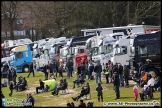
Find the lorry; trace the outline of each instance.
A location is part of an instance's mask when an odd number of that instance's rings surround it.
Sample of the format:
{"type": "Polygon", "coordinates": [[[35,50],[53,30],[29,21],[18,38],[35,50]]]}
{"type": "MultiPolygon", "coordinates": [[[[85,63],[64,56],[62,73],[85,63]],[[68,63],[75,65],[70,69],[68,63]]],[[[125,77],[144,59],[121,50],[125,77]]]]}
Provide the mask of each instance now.
{"type": "Polygon", "coordinates": [[[29,64],[33,61],[31,48],[29,44],[24,45],[18,46],[12,49],[11,51],[10,58],[11,58],[9,62],[9,66],[14,67],[16,68],[16,72],[18,73],[23,72],[29,72],[29,64]]]}
{"type": "Polygon", "coordinates": [[[50,55],[50,59],[55,60],[59,60],[60,58],[60,49],[64,47],[65,46],[66,46],[68,40],[69,42],[69,39],[61,38],[59,39],[58,40],[58,41],[54,43],[51,45],[50,44],[51,47],[49,55],[50,55]]]}
{"type": "Polygon", "coordinates": [[[130,42],[130,57],[129,62],[128,62],[130,66],[130,70],[132,74],[133,79],[135,80],[139,78],[141,76],[137,76],[141,74],[139,70],[139,66],[138,63],[141,62],[142,62],[145,68],[144,68],[145,70],[144,71],[154,75],[156,76],[160,76],[161,74],[161,31],[158,31],[158,32],[146,34],[135,35],[128,37],[133,40],[131,41],[130,42]]]}
{"type": "Polygon", "coordinates": [[[99,36],[103,36],[109,34],[120,32],[123,32],[125,36],[126,35],[130,35],[128,33],[129,30],[129,32],[132,31],[134,33],[139,33],[139,32],[147,34],[147,33],[151,33],[152,31],[156,31],[160,30],[161,27],[159,26],[145,25],[130,25],[126,26],[115,27],[103,28],[90,29],[86,29],[80,30],[84,32],[84,36],[91,35],[99,36]]]}
{"type": "Polygon", "coordinates": [[[1,58],[1,62],[8,62],[10,59],[10,51],[14,48],[21,45],[30,44],[30,48],[31,47],[34,45],[32,41],[30,39],[26,38],[24,39],[10,40],[5,40],[3,44],[1,44],[2,54],[3,54],[3,58],[1,58]]]}
{"type": "MultiPolygon", "coordinates": [[[[68,51],[67,55],[67,59],[72,59],[74,64],[74,68],[75,67],[77,66],[74,53],[77,53],[74,51],[80,51],[76,49],[80,47],[76,47],[76,46],[80,46],[85,45],[85,44],[87,40],[88,39],[94,36],[95,35],[90,35],[88,36],[82,36],[72,37],[69,42],[68,41],[66,47],[67,45],[67,51],[68,51]]],[[[82,58],[86,57],[83,55],[79,55],[81,56],[77,55],[81,58],[82,58]]]]}

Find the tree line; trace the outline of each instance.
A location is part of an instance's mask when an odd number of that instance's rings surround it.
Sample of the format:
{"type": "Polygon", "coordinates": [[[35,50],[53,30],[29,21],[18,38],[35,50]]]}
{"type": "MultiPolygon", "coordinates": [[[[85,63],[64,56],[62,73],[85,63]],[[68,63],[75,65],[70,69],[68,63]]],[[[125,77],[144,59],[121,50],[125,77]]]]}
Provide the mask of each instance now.
{"type": "Polygon", "coordinates": [[[12,39],[14,39],[13,26],[14,21],[19,18],[23,18],[25,19],[23,23],[24,28],[27,30],[36,30],[36,37],[42,36],[40,37],[44,38],[49,37],[54,37],[56,38],[62,36],[70,37],[73,36],[79,36],[84,34],[81,31],[81,29],[87,29],[102,28],[116,26],[125,26],[129,24],[134,24],[138,25],[142,23],[143,21],[147,25],[160,25],[161,13],[161,2],[159,1],[117,1],[119,2],[111,1],[75,1],[2,1],[1,6],[1,19],[5,20],[6,24],[2,26],[5,30],[10,32],[11,38],[12,39]]]}

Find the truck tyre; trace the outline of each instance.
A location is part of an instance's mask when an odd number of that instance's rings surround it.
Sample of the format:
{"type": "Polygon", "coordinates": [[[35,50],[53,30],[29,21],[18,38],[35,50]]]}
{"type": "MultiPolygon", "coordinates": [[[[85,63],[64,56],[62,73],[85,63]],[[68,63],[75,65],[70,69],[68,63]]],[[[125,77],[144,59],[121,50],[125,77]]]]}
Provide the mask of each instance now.
{"type": "Polygon", "coordinates": [[[152,69],[147,69],[149,70],[145,71],[154,76],[158,76],[158,73],[156,69],[150,68],[152,69]]]}
{"type": "Polygon", "coordinates": [[[23,72],[29,72],[29,66],[27,65],[25,66],[23,66],[23,72]]]}

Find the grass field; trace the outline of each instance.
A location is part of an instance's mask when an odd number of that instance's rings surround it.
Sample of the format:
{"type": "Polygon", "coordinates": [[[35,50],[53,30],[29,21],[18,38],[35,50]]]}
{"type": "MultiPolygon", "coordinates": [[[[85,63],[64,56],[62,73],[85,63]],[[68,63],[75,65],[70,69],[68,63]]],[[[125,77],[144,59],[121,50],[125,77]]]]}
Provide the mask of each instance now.
{"type": "MultiPolygon", "coordinates": [[[[75,80],[76,76],[74,73],[72,78],[63,77],[67,79],[68,85],[69,94],[63,93],[62,94],[61,90],[58,96],[54,96],[50,94],[52,93],[50,92],[38,94],[34,94],[35,90],[35,87],[39,86],[39,84],[38,80],[40,79],[44,80],[44,74],[41,72],[36,72],[34,77],[33,78],[32,73],[29,78],[26,78],[28,83],[28,90],[20,92],[16,92],[14,89],[12,97],[9,96],[10,91],[8,87],[6,87],[2,88],[2,91],[5,96],[5,98],[21,98],[19,99],[25,98],[26,100],[26,95],[27,93],[31,93],[33,96],[35,100],[35,106],[66,106],[66,103],[71,102],[73,102],[72,98],[70,97],[74,97],[77,96],[81,89],[81,87],[80,87],[73,89],[73,82],[71,81],[75,80]]],[[[129,88],[124,87],[120,87],[120,99],[114,100],[115,98],[115,92],[113,89],[113,85],[111,84],[107,84],[106,85],[105,80],[101,81],[103,82],[102,86],[104,90],[103,91],[103,97],[104,102],[135,102],[134,99],[134,97],[132,89],[134,85],[133,84],[129,86],[129,88]]],[[[91,98],[90,100],[88,96],[88,99],[84,100],[85,103],[92,101],[94,102],[94,106],[103,106],[103,104],[102,102],[98,102],[97,98],[97,94],[95,89],[97,85],[96,86],[95,80],[86,80],[86,84],[87,82],[90,84],[91,90],[91,98]]],[[[161,102],[161,96],[160,92],[155,92],[154,95],[154,100],[156,100],[159,102],[161,102]]],[[[27,77],[27,73],[18,73],[18,77],[19,76],[27,77]]],[[[74,101],[75,106],[78,106],[79,102],[75,102],[74,101]]],[[[147,100],[144,102],[152,102],[152,100],[147,100]]],[[[56,80],[58,81],[62,78],[58,77],[57,78],[56,80]]],[[[141,90],[141,88],[139,88],[139,93],[141,90]]],[[[140,101],[140,97],[139,96],[138,101],[140,101]]],[[[65,72],[63,75],[66,76],[65,72]]]]}

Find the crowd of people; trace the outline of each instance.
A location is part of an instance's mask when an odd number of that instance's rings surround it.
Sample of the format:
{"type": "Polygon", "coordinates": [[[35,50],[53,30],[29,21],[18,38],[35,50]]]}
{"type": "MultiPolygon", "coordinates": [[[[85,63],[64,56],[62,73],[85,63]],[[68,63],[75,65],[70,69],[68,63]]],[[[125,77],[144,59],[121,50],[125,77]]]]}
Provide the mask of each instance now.
{"type": "MultiPolygon", "coordinates": [[[[80,65],[77,65],[77,75],[76,79],[72,82],[74,86],[73,87],[74,90],[77,84],[78,88],[79,86],[84,84],[85,83],[85,79],[92,80],[95,78],[95,82],[97,85],[96,90],[98,98],[98,102],[103,102],[103,90],[102,83],[103,83],[101,79],[102,74],[104,75],[106,80],[106,84],[111,83],[113,84],[113,87],[116,95],[115,99],[119,99],[120,97],[120,87],[125,86],[125,87],[129,87],[129,79],[130,71],[127,65],[122,66],[122,65],[117,63],[113,64],[109,59],[108,63],[104,64],[100,64],[99,62],[93,63],[92,60],[85,62],[82,60],[80,65]]],[[[44,66],[42,71],[43,71],[45,76],[45,80],[53,79],[57,80],[56,79],[58,76],[62,78],[59,84],[57,82],[55,89],[51,92],[53,96],[54,95],[58,95],[59,91],[62,90],[66,90],[68,87],[68,83],[61,72],[65,71],[67,72],[67,78],[69,78],[73,77],[73,62],[72,60],[68,60],[65,67],[64,67],[63,63],[57,60],[45,65],[44,66]],[[49,72],[50,73],[50,77],[48,77],[49,72]]],[[[135,85],[133,89],[135,101],[139,100],[138,99],[138,93],[140,96],[141,100],[143,101],[145,97],[145,95],[148,95],[152,100],[153,98],[153,92],[158,90],[162,87],[160,87],[161,82],[160,77],[151,76],[151,75],[143,71],[141,71],[141,78],[138,83],[139,83],[139,85],[135,85]],[[139,93],[138,92],[138,87],[142,87],[142,91],[139,93]]],[[[16,82],[16,76],[17,78],[16,72],[14,68],[6,68],[7,66],[5,68],[8,72],[7,76],[8,80],[8,85],[10,89],[11,93],[8,95],[12,96],[12,91],[14,88],[18,91],[24,90],[27,85],[27,81],[26,81],[25,77],[20,77],[18,78],[18,82],[16,82]]],[[[73,101],[78,101],[80,98],[90,94],[90,84],[86,82],[86,86],[82,86],[81,92],[75,97],[71,97],[73,101]]],[[[39,90],[43,90],[40,92],[48,92],[50,88],[48,85],[44,85],[44,83],[40,78],[39,83],[40,81],[40,86],[36,88],[36,94],[40,94],[39,90]]],[[[27,77],[28,79],[30,75],[32,73],[33,73],[33,77],[35,77],[33,64],[31,62],[29,70],[31,70],[30,71],[27,77]]],[[[84,107],[87,105],[83,102],[82,98],[78,107],[84,107]]],[[[67,107],[74,107],[74,103],[69,103],[68,102],[67,107]]],[[[2,85],[1,83],[2,88],[7,86],[5,79],[2,85]]],[[[93,102],[91,102],[86,106],[88,107],[93,106],[93,102]]]]}

